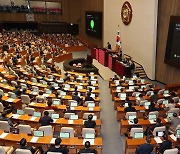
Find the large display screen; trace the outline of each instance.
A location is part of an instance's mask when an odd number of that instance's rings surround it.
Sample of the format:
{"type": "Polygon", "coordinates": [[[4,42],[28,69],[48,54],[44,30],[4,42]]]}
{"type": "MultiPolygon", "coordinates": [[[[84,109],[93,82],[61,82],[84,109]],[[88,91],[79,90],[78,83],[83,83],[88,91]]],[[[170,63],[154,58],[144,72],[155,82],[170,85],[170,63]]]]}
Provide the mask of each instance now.
{"type": "Polygon", "coordinates": [[[166,47],[166,52],[164,62],[172,66],[176,67],[180,69],[180,16],[171,16],[169,25],[169,29],[167,42],[166,47]]]}
{"type": "Polygon", "coordinates": [[[86,29],[85,27],[86,31],[86,34],[94,37],[99,38],[101,39],[102,37],[102,12],[91,12],[87,11],[86,13],[85,11],[85,15],[86,29]]]}

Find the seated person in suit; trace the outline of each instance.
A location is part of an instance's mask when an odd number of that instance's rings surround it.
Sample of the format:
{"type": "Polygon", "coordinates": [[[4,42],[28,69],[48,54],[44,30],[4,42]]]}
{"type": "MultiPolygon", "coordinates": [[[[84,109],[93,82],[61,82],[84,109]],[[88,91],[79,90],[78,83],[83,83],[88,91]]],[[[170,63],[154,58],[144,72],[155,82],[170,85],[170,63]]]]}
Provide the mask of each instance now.
{"type": "Polygon", "coordinates": [[[37,98],[36,99],[37,103],[44,103],[46,99],[46,98],[47,97],[43,96],[43,92],[41,91],[39,91],[39,95],[35,97],[37,98]]]}
{"type": "Polygon", "coordinates": [[[153,133],[154,128],[164,126],[161,122],[161,119],[159,118],[156,119],[156,124],[151,128],[150,128],[153,133]]]}
{"type": "Polygon", "coordinates": [[[82,100],[78,95],[78,94],[77,90],[72,97],[72,99],[78,102],[78,105],[80,105],[82,100]]]}
{"type": "Polygon", "coordinates": [[[86,98],[85,96],[85,101],[94,101],[94,100],[91,96],[91,92],[88,92],[86,98]]]}
{"type": "Polygon", "coordinates": [[[55,141],[55,145],[53,145],[50,147],[46,153],[49,152],[58,152],[64,154],[68,154],[69,150],[65,147],[63,147],[60,145],[62,140],[60,139],[62,138],[56,138],[55,141]]]}
{"type": "Polygon", "coordinates": [[[130,102],[128,102],[128,107],[127,107],[123,110],[126,112],[136,112],[136,110],[133,106],[132,108],[132,103],[130,102]]]}
{"type": "Polygon", "coordinates": [[[168,135],[164,134],[163,137],[164,141],[160,144],[159,148],[157,148],[157,151],[161,154],[163,154],[165,150],[173,148],[172,147],[172,141],[170,140],[168,140],[168,135]]]}
{"type": "Polygon", "coordinates": [[[0,95],[0,101],[4,107],[4,110],[12,108],[11,107],[11,105],[7,102],[2,99],[2,95],[0,95]]]}
{"type": "Polygon", "coordinates": [[[94,149],[90,148],[90,143],[91,142],[87,141],[85,143],[85,148],[84,149],[80,149],[80,152],[79,150],[78,154],[87,153],[92,153],[97,154],[97,151],[94,149]]]}
{"type": "Polygon", "coordinates": [[[32,154],[34,154],[36,150],[31,146],[27,146],[27,142],[25,138],[23,138],[20,140],[20,144],[19,148],[21,149],[25,149],[30,150],[32,154]]]}
{"type": "Polygon", "coordinates": [[[50,99],[47,103],[48,106],[45,107],[45,110],[53,110],[57,109],[57,107],[53,105],[52,106],[52,101],[50,99]]]}
{"type": "Polygon", "coordinates": [[[146,137],[146,143],[145,144],[141,144],[136,150],[136,154],[151,154],[151,153],[153,150],[153,145],[149,144],[151,143],[151,138],[150,137],[146,137]]]}
{"type": "Polygon", "coordinates": [[[10,127],[11,126],[12,127],[14,125],[10,118],[6,117],[7,113],[5,112],[3,112],[0,117],[0,121],[8,121],[10,127]]]}
{"type": "Polygon", "coordinates": [[[158,91],[154,91],[154,95],[150,96],[151,99],[153,103],[156,102],[157,102],[158,98],[158,91]]]}
{"type": "Polygon", "coordinates": [[[93,119],[93,115],[91,113],[88,117],[88,119],[89,120],[85,121],[84,126],[87,128],[94,128],[96,126],[96,122],[91,120],[93,119]]]}
{"type": "Polygon", "coordinates": [[[21,93],[21,89],[19,85],[16,85],[14,90],[13,91],[16,95],[17,96],[19,97],[20,96],[22,92],[21,93]]]}
{"type": "Polygon", "coordinates": [[[42,126],[50,125],[51,123],[52,121],[53,123],[53,119],[49,116],[49,112],[48,111],[44,111],[44,116],[40,118],[39,122],[41,125],[42,126]]]}
{"type": "Polygon", "coordinates": [[[155,103],[151,103],[151,105],[149,107],[149,112],[156,111],[160,111],[158,110],[160,109],[155,107],[155,103]]]}
{"type": "Polygon", "coordinates": [[[128,127],[128,132],[132,131],[131,130],[131,128],[142,128],[142,126],[138,124],[138,120],[139,119],[135,118],[134,118],[133,122],[134,120],[134,125],[130,125],[129,129],[128,127]]]}
{"type": "Polygon", "coordinates": [[[145,97],[144,99],[143,94],[140,94],[136,101],[136,104],[139,105],[140,105],[140,102],[145,100],[145,97]]]}
{"type": "Polygon", "coordinates": [[[114,81],[115,80],[119,80],[118,75],[117,77],[116,73],[112,79],[114,81]]]}
{"type": "Polygon", "coordinates": [[[171,120],[171,125],[170,129],[175,130],[176,128],[180,123],[180,119],[178,115],[176,114],[178,113],[173,113],[173,116],[171,120]]]}

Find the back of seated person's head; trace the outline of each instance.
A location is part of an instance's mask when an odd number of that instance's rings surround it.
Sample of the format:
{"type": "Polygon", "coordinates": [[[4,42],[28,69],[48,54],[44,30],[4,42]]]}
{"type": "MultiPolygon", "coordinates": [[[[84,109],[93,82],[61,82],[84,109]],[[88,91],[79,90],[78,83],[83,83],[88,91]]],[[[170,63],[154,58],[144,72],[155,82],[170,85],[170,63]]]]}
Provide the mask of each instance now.
{"type": "Polygon", "coordinates": [[[52,101],[50,99],[47,103],[48,106],[51,106],[52,105],[52,101]]]}
{"type": "Polygon", "coordinates": [[[178,117],[177,113],[173,113],[173,117],[178,117]]]}
{"type": "Polygon", "coordinates": [[[78,94],[77,90],[74,94],[76,97],[78,94]]]}
{"type": "Polygon", "coordinates": [[[170,94],[171,96],[176,97],[177,96],[175,91],[171,91],[170,94]]]}
{"type": "Polygon", "coordinates": [[[146,137],[146,143],[150,144],[151,142],[151,138],[150,137],[146,137]]]}
{"type": "Polygon", "coordinates": [[[62,138],[56,138],[55,141],[55,146],[56,146],[60,145],[62,140],[60,139],[62,138]]]}
{"type": "Polygon", "coordinates": [[[88,120],[90,120],[90,122],[93,118],[93,115],[91,114],[89,115],[88,116],[88,120]]]}
{"type": "Polygon", "coordinates": [[[89,92],[88,91],[87,96],[90,96],[91,94],[91,92],[89,92]]]}
{"type": "Polygon", "coordinates": [[[159,118],[156,119],[157,123],[161,123],[161,119],[159,118]]]}
{"type": "Polygon", "coordinates": [[[52,92],[56,90],[55,89],[52,85],[50,88],[50,89],[52,92]]]}
{"type": "Polygon", "coordinates": [[[49,112],[48,111],[44,111],[44,115],[47,116],[49,115],[49,112]]]}
{"type": "Polygon", "coordinates": [[[154,94],[158,94],[158,91],[154,91],[154,94]]]}
{"type": "Polygon", "coordinates": [[[2,99],[2,95],[0,95],[0,99],[2,99]]]}
{"type": "Polygon", "coordinates": [[[151,103],[151,107],[154,108],[155,107],[155,103],[151,103]]]}
{"type": "Polygon", "coordinates": [[[41,91],[39,91],[39,95],[43,95],[43,92],[41,91]]]}
{"type": "Polygon", "coordinates": [[[126,97],[126,101],[129,102],[129,97],[126,97]]]}
{"type": "Polygon", "coordinates": [[[20,140],[20,145],[22,146],[26,146],[27,141],[25,140],[27,139],[23,138],[20,140]]]}
{"type": "Polygon", "coordinates": [[[168,140],[168,135],[164,133],[163,138],[164,140],[168,140]]]}
{"type": "Polygon", "coordinates": [[[128,106],[131,107],[132,107],[132,103],[130,102],[128,102],[128,106]]]}
{"type": "Polygon", "coordinates": [[[90,142],[88,141],[85,142],[85,147],[86,149],[90,148],[90,142]]]}
{"type": "Polygon", "coordinates": [[[7,113],[5,112],[4,111],[1,115],[3,115],[1,116],[5,118],[7,113]]]}
{"type": "Polygon", "coordinates": [[[143,96],[143,94],[140,94],[139,97],[142,98],[143,96]]]}
{"type": "Polygon", "coordinates": [[[92,88],[89,88],[89,92],[92,92],[92,88]]]}
{"type": "Polygon", "coordinates": [[[134,118],[134,124],[138,124],[138,119],[136,118],[134,118]]]}

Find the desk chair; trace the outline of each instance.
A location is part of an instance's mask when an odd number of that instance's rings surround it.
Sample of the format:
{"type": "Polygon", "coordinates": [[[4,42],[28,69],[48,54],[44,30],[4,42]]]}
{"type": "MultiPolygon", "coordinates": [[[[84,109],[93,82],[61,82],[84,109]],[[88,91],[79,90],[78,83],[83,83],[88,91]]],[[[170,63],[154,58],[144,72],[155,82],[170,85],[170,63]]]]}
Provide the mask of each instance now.
{"type": "Polygon", "coordinates": [[[17,154],[32,154],[32,152],[30,150],[26,149],[16,149],[15,152],[17,154]]]}
{"type": "Polygon", "coordinates": [[[167,112],[169,113],[170,112],[175,113],[179,116],[180,109],[178,108],[172,108],[167,112]]]}
{"type": "Polygon", "coordinates": [[[32,129],[30,125],[19,124],[17,127],[19,129],[19,133],[21,133],[32,134],[33,128],[32,129]]]}
{"type": "Polygon", "coordinates": [[[162,127],[155,127],[153,131],[153,135],[156,136],[156,132],[165,132],[166,127],[164,126],[160,126],[162,127]]]}
{"type": "Polygon", "coordinates": [[[14,88],[17,84],[17,82],[15,81],[11,81],[11,84],[14,88]]]}
{"type": "Polygon", "coordinates": [[[95,134],[95,129],[93,128],[83,128],[82,131],[82,137],[85,138],[85,135],[86,133],[95,134]]]}
{"type": "Polygon", "coordinates": [[[83,115],[83,119],[86,120],[88,120],[88,116],[91,114],[92,114],[94,117],[95,113],[85,113],[83,115]]]}
{"type": "Polygon", "coordinates": [[[135,133],[143,133],[143,128],[132,128],[131,127],[130,136],[134,138],[135,137],[135,133]]]}
{"type": "Polygon", "coordinates": [[[163,95],[164,94],[164,90],[166,89],[162,89],[158,91],[158,94],[163,95]]]}
{"type": "Polygon", "coordinates": [[[13,153],[14,149],[12,146],[0,146],[0,154],[9,154],[13,153]]]}
{"type": "Polygon", "coordinates": [[[0,130],[2,130],[10,132],[10,126],[8,122],[9,121],[0,121],[0,130]]]}
{"type": "Polygon", "coordinates": [[[28,96],[30,95],[21,95],[21,100],[23,104],[28,105],[31,101],[30,97],[28,96]]]}
{"type": "Polygon", "coordinates": [[[34,114],[35,110],[34,108],[29,107],[25,107],[24,110],[25,114],[31,115],[32,116],[34,114]]]}
{"type": "Polygon", "coordinates": [[[165,99],[158,99],[157,102],[157,104],[162,104],[165,99]]]}
{"type": "Polygon", "coordinates": [[[175,104],[166,104],[167,105],[165,105],[167,109],[168,107],[168,110],[172,110],[170,109],[175,108],[175,104]]]}
{"type": "Polygon", "coordinates": [[[70,117],[71,115],[75,115],[75,113],[65,113],[64,116],[65,119],[70,119],[70,117]]]}
{"type": "Polygon", "coordinates": [[[11,98],[17,97],[15,96],[17,95],[13,92],[8,92],[8,96],[11,98]]]}
{"type": "Polygon", "coordinates": [[[4,107],[2,103],[0,101],[0,112],[1,114],[4,110],[4,107]]]}
{"type": "Polygon", "coordinates": [[[174,97],[172,98],[174,102],[174,103],[179,102],[180,97],[179,99],[179,97],[174,97]]]}
{"type": "Polygon", "coordinates": [[[60,132],[64,133],[67,132],[65,133],[70,133],[70,137],[74,137],[75,132],[74,129],[75,128],[69,127],[62,127],[60,132]]]}
{"type": "Polygon", "coordinates": [[[53,127],[50,125],[46,126],[43,126],[39,127],[39,130],[44,131],[44,136],[52,136],[53,134],[53,127]]]}
{"type": "Polygon", "coordinates": [[[163,154],[178,154],[178,149],[176,148],[172,149],[169,149],[165,150],[163,154]]]}

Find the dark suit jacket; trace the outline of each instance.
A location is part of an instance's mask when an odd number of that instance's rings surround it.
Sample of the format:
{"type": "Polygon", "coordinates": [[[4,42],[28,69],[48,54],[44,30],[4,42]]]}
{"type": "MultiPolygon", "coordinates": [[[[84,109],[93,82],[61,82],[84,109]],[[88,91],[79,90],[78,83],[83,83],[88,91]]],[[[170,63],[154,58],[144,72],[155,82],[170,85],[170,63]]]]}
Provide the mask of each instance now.
{"type": "Polygon", "coordinates": [[[164,153],[165,150],[170,149],[171,149],[172,145],[172,141],[168,140],[166,140],[163,142],[162,143],[159,148],[158,150],[160,153],[164,153]]]}
{"type": "Polygon", "coordinates": [[[93,121],[88,120],[87,122],[86,120],[84,124],[86,128],[94,128],[96,126],[96,122],[94,121],[93,121]]]}
{"type": "Polygon", "coordinates": [[[48,150],[47,152],[61,152],[63,154],[68,154],[69,150],[67,148],[63,147],[56,148],[55,146],[51,146],[48,150]]]}
{"type": "Polygon", "coordinates": [[[39,122],[41,125],[42,126],[50,125],[51,122],[53,122],[53,118],[52,120],[50,116],[44,116],[40,118],[39,122]]]}
{"type": "Polygon", "coordinates": [[[154,128],[164,126],[162,123],[158,123],[154,125],[151,129],[153,132],[154,128]]]}
{"type": "Polygon", "coordinates": [[[32,154],[36,153],[35,152],[35,149],[31,148],[33,147],[27,146],[21,146],[21,144],[19,148],[22,149],[26,149],[30,150],[32,154]]]}
{"type": "Polygon", "coordinates": [[[72,99],[77,101],[79,103],[81,100],[82,99],[78,96],[74,96],[76,95],[72,96],[72,99]]]}
{"type": "Polygon", "coordinates": [[[131,125],[128,129],[129,133],[131,130],[131,128],[142,128],[142,126],[137,124],[138,125],[131,125]]]}
{"type": "Polygon", "coordinates": [[[152,100],[152,102],[157,102],[158,98],[158,94],[155,94],[150,97],[152,100]]]}
{"type": "Polygon", "coordinates": [[[127,107],[123,110],[126,112],[136,112],[136,109],[133,107],[127,107]]]}
{"type": "Polygon", "coordinates": [[[139,146],[141,147],[137,148],[136,153],[139,154],[151,154],[151,153],[153,150],[153,145],[149,144],[145,143],[147,144],[143,144],[139,146]]]}
{"type": "Polygon", "coordinates": [[[86,96],[85,99],[85,101],[94,101],[94,99],[92,97],[88,96],[86,96]]]}
{"type": "Polygon", "coordinates": [[[94,149],[89,148],[87,149],[81,149],[78,153],[78,154],[85,153],[92,153],[97,154],[97,151],[94,149]]]}

